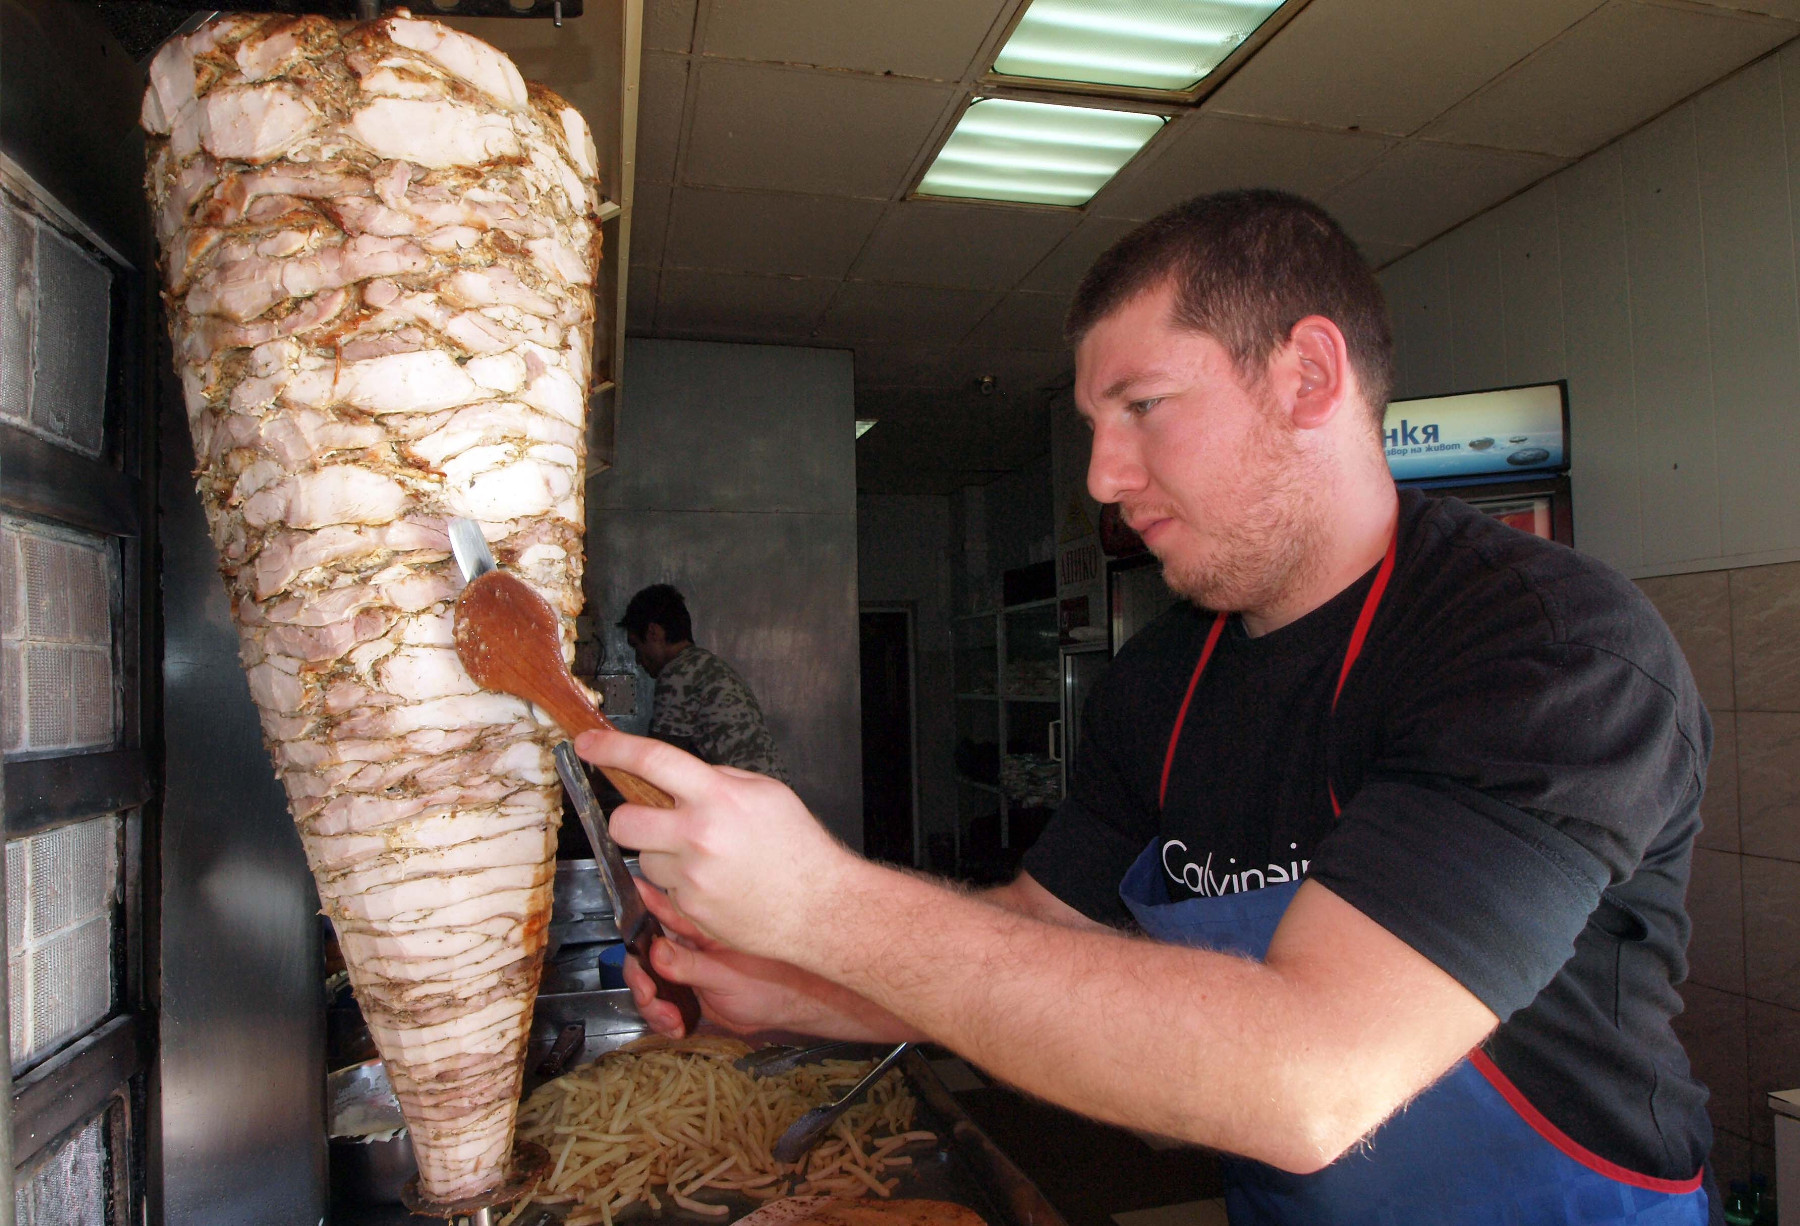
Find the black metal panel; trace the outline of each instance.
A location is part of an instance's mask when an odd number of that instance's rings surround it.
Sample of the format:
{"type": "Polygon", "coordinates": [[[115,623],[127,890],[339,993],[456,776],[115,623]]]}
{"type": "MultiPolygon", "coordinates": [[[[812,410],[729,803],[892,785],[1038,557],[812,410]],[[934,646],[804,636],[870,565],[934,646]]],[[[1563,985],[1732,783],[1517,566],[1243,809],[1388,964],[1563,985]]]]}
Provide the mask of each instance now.
{"type": "Polygon", "coordinates": [[[13,1163],[22,1165],[46,1143],[97,1111],[117,1090],[142,1069],[141,1030],[137,1017],[129,1015],[115,1018],[15,1082],[13,1097],[13,1163]]]}
{"type": "Polygon", "coordinates": [[[133,808],[147,801],[151,792],[144,753],[136,748],[100,753],[71,755],[5,763],[5,834],[9,839],[25,836],[65,821],[133,808]]]}
{"type": "Polygon", "coordinates": [[[82,222],[138,268],[149,268],[150,232],[140,186],[145,142],[136,122],[144,80],[138,67],[105,27],[94,6],[67,0],[0,0],[0,148],[55,199],[80,211],[82,222]]]}
{"type": "Polygon", "coordinates": [[[159,1109],[162,1150],[159,1220],[191,1226],[314,1226],[326,1212],[325,1027],[317,895],[282,788],[271,765],[238,652],[238,635],[205,520],[190,478],[194,463],[182,403],[169,397],[162,409],[162,559],[164,773],[160,841],[160,933],[156,973],[160,979],[159,1109]]]}
{"type": "Polygon", "coordinates": [[[141,484],[137,479],[7,425],[0,425],[0,468],[7,476],[0,490],[0,507],[113,536],[136,537],[140,531],[141,484]]]}

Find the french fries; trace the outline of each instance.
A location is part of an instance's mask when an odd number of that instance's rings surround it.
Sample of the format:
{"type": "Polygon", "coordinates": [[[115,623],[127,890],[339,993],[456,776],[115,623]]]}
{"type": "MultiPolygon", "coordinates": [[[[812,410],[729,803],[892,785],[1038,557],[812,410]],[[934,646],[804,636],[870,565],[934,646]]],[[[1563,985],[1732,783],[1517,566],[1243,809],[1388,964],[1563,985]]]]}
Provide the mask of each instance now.
{"type": "Polygon", "coordinates": [[[916,1103],[896,1071],[882,1080],[797,1164],[776,1163],[770,1150],[783,1131],[809,1109],[835,1099],[869,1072],[872,1061],[824,1061],[774,1078],[754,1078],[731,1065],[750,1048],[734,1039],[696,1035],[683,1040],[644,1039],[540,1087],[520,1110],[518,1136],[546,1147],[553,1164],[534,1195],[501,1221],[507,1226],[531,1204],[571,1206],[564,1226],[611,1226],[617,1214],[640,1201],[656,1211],[665,1200],[693,1213],[725,1218],[730,1206],[696,1199],[702,1192],[731,1193],[765,1201],[784,1194],[891,1195],[899,1180],[882,1176],[912,1163],[898,1151],[916,1141],[935,1141],[935,1134],[911,1130],[916,1103]]]}

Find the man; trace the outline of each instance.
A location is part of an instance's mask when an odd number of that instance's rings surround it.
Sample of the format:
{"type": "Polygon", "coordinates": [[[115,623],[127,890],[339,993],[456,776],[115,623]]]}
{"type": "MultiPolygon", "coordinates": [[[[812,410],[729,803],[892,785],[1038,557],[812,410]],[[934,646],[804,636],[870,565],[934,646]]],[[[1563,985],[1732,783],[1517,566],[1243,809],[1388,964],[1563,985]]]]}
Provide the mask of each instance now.
{"type": "MultiPolygon", "coordinates": [[[[657,970],[697,988],[711,1017],[728,1026],[781,1025],[832,1036],[931,1037],[1026,1091],[1094,1117],[1225,1150],[1234,1224],[1705,1223],[1715,1202],[1701,1186],[1710,1136],[1700,1087],[1670,1029],[1688,930],[1683,903],[1711,730],[1677,646],[1635,587],[1596,561],[1502,526],[1459,503],[1394,489],[1379,429],[1391,382],[1391,336],[1378,286],[1346,236],[1317,206],[1279,193],[1250,191],[1193,200],[1123,238],[1088,274],[1069,313],[1078,407],[1093,429],[1089,491],[1121,507],[1187,603],[1133,637],[1094,692],[1071,794],[1011,885],[978,897],[863,862],[832,840],[784,788],[711,770],[666,747],[615,735],[582,738],[591,760],[640,772],[678,798],[673,812],[622,807],[613,823],[663,893],[646,891],[680,940],[655,945],[657,970]]],[[[637,969],[629,975],[647,1020],[665,1030],[679,1024],[637,969]]]]}
{"type": "Polygon", "coordinates": [[[691,618],[682,594],[672,585],[657,583],[633,595],[619,623],[640,665],[656,682],[649,735],[688,750],[706,762],[789,780],[754,693],[727,662],[692,642],[691,618]]]}

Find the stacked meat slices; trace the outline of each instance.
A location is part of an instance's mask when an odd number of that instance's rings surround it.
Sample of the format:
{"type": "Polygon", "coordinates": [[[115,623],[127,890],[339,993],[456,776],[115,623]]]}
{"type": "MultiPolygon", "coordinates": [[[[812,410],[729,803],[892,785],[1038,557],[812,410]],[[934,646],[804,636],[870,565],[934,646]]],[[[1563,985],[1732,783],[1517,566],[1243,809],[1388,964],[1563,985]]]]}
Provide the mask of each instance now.
{"type": "Polygon", "coordinates": [[[547,732],[516,699],[476,691],[452,651],[452,601],[460,585],[447,548],[446,516],[480,520],[496,554],[564,613],[566,645],[579,607],[585,412],[598,245],[595,149],[583,118],[478,39],[403,14],[355,27],[315,18],[229,16],[163,48],[152,64],[142,119],[152,138],[148,183],[163,253],[166,305],[198,461],[198,482],[233,603],[251,688],[327,911],[338,930],[356,993],[400,1095],[429,1199],[478,1196],[504,1178],[550,898],[559,799],[547,732]]]}

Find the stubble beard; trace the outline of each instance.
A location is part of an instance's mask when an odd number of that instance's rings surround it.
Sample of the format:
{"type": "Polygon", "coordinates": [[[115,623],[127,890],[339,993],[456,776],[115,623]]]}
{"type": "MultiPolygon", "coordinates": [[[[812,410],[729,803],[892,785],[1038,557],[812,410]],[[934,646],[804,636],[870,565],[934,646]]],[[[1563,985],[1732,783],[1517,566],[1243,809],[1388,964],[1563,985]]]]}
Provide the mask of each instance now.
{"type": "Polygon", "coordinates": [[[1207,610],[1252,614],[1281,606],[1287,595],[1308,582],[1319,567],[1325,514],[1314,464],[1264,416],[1251,438],[1236,502],[1242,509],[1233,523],[1210,525],[1210,546],[1203,557],[1163,558],[1164,581],[1174,593],[1207,610]]]}

